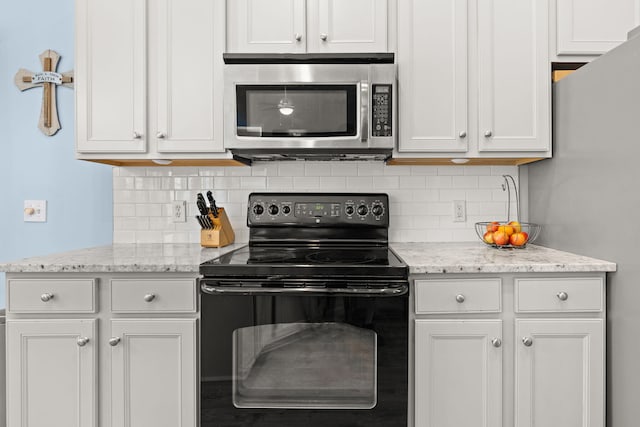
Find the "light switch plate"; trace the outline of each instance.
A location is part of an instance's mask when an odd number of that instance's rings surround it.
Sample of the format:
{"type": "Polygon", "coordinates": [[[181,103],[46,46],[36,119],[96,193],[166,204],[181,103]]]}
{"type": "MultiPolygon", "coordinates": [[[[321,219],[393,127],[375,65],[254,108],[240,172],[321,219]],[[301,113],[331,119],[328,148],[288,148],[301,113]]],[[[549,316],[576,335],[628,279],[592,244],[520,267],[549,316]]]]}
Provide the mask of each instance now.
{"type": "Polygon", "coordinates": [[[46,222],[46,208],[47,204],[46,200],[24,200],[24,208],[23,212],[24,216],[24,222],[46,222]]]}

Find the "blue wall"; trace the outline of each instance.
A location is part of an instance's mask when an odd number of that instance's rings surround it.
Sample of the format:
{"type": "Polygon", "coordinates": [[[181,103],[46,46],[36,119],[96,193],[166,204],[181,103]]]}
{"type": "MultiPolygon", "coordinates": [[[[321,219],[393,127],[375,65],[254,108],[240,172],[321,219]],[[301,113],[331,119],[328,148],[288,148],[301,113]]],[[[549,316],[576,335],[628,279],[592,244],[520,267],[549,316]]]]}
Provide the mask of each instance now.
{"type": "MultiPolygon", "coordinates": [[[[21,68],[37,71],[42,69],[37,55],[47,49],[56,50],[61,56],[58,72],[74,69],[74,0],[8,0],[2,2],[0,16],[0,262],[80,248],[112,243],[112,172],[109,166],[75,160],[74,153],[74,90],[67,88],[57,88],[59,118],[62,128],[54,137],[44,136],[37,127],[41,107],[42,91],[39,87],[21,93],[13,83],[15,73],[21,68]],[[23,200],[47,200],[47,223],[23,223],[23,200]]],[[[4,275],[0,272],[0,307],[5,307],[4,275]]]]}

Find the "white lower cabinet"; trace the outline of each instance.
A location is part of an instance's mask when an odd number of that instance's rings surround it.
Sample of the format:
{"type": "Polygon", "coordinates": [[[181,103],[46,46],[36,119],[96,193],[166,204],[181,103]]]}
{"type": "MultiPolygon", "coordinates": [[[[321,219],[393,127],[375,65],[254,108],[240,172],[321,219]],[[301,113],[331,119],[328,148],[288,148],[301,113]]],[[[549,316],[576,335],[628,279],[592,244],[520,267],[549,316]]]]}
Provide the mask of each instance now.
{"type": "Polygon", "coordinates": [[[554,427],[605,427],[605,273],[541,274],[530,275],[504,274],[497,277],[474,275],[432,274],[428,279],[419,277],[414,282],[414,300],[412,313],[414,337],[413,421],[416,427],[554,427]],[[449,307],[442,311],[427,302],[436,298],[449,307]]]}
{"type": "Polygon", "coordinates": [[[502,417],[502,322],[498,320],[415,320],[415,327],[415,382],[415,417],[420,421],[417,425],[425,427],[451,426],[462,427],[485,426],[500,426],[502,417]]]}
{"type": "Polygon", "coordinates": [[[196,427],[197,412],[196,407],[196,323],[195,319],[165,320],[120,319],[111,321],[111,337],[108,342],[111,346],[112,427],[196,427]]]}
{"type": "Polygon", "coordinates": [[[198,427],[197,399],[199,383],[197,373],[197,297],[195,276],[141,273],[115,277],[91,277],[87,274],[38,276],[23,274],[7,275],[7,292],[11,301],[7,314],[7,420],[10,427],[198,427]],[[70,292],[74,286],[78,292],[70,292]]]}
{"type": "Polygon", "coordinates": [[[516,427],[543,427],[552,426],[573,427],[600,426],[604,425],[604,348],[604,319],[548,320],[527,320],[517,319],[516,324],[516,339],[521,341],[516,347],[515,361],[516,389],[516,427]]]}
{"type": "Polygon", "coordinates": [[[97,427],[97,361],[96,357],[97,323],[95,319],[57,320],[40,319],[38,320],[7,320],[7,425],[14,427],[40,427],[53,426],[76,427],[97,427]]]}

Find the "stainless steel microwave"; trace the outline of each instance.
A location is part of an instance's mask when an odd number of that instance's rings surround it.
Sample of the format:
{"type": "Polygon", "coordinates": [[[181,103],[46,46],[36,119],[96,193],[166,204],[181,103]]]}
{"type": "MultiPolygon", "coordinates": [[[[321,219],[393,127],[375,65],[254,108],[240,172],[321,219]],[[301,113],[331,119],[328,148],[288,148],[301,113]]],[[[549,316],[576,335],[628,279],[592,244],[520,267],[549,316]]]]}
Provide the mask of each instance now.
{"type": "Polygon", "coordinates": [[[397,99],[396,68],[392,54],[358,55],[325,55],[276,54],[259,56],[238,54],[225,54],[224,124],[225,144],[239,160],[310,159],[385,159],[389,157],[397,139],[397,99]]]}

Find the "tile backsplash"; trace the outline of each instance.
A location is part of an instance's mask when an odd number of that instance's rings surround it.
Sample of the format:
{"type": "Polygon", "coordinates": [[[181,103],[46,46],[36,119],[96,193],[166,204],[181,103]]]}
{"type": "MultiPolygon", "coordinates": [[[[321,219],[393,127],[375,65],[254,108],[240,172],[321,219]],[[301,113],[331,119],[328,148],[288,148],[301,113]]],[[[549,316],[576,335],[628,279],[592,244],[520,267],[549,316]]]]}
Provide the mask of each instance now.
{"type": "MultiPolygon", "coordinates": [[[[248,194],[255,191],[310,192],[383,192],[389,194],[391,215],[390,240],[394,242],[431,242],[472,241],[477,239],[474,229],[474,222],[507,219],[507,193],[502,190],[503,175],[508,174],[518,180],[517,166],[389,166],[376,162],[297,162],[285,161],[257,163],[250,167],[157,167],[141,168],[117,167],[113,168],[114,213],[114,243],[198,243],[200,238],[199,225],[194,217],[198,213],[195,203],[197,193],[212,190],[218,205],[224,207],[235,230],[237,242],[246,242],[248,238],[246,215],[248,194]],[[172,215],[172,204],[174,200],[187,200],[187,223],[174,223],[172,215]],[[453,200],[466,200],[466,222],[453,222],[453,200]]],[[[515,202],[512,196],[511,219],[515,219],[515,202]]]]}

